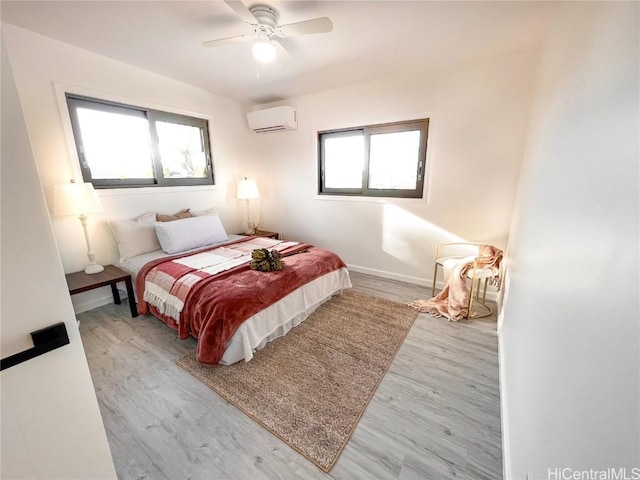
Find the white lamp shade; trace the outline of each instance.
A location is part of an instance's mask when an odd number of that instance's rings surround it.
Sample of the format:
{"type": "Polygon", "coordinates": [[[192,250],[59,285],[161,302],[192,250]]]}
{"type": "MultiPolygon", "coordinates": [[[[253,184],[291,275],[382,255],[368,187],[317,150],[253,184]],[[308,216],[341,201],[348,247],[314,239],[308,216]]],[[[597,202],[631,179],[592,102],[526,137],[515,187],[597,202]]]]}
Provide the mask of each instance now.
{"type": "Polygon", "coordinates": [[[103,208],[97,195],[91,183],[69,183],[54,186],[54,213],[56,216],[75,215],[83,215],[102,212],[103,208]]]}
{"type": "Polygon", "coordinates": [[[238,182],[237,191],[237,198],[245,200],[257,198],[260,196],[256,181],[251,179],[245,179],[238,182]]]}

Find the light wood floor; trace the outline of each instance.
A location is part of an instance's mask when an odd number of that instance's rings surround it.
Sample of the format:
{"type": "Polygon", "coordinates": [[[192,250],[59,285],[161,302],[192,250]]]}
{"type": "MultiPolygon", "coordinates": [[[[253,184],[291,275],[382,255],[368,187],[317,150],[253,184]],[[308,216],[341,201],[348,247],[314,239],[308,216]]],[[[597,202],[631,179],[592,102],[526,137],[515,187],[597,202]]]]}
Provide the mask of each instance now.
{"type": "MultiPolygon", "coordinates": [[[[109,305],[78,315],[80,329],[117,473],[120,479],[176,480],[181,479],[420,479],[502,480],[502,467],[496,324],[495,316],[472,321],[455,322],[420,314],[339,459],[328,475],[174,364],[174,359],[195,347],[195,340],[179,340],[175,332],[153,317],[132,318],[124,301],[120,306],[109,305]]],[[[352,279],[355,289],[405,303],[418,298],[427,298],[430,289],[353,272],[352,279]]]]}

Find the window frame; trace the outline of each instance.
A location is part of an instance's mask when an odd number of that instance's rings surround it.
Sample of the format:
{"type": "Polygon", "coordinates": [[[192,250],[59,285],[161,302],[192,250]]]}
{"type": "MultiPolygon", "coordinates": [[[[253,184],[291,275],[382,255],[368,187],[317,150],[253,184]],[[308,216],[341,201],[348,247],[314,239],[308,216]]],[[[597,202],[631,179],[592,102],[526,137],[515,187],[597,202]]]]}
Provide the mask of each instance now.
{"type": "Polygon", "coordinates": [[[370,197],[423,198],[424,192],[429,122],[428,118],[413,120],[338,129],[319,131],[317,135],[318,155],[318,195],[332,195],[370,197]],[[369,171],[371,140],[371,135],[390,133],[395,133],[420,130],[420,142],[418,154],[416,189],[371,189],[368,184],[369,178],[369,171]],[[361,186],[360,188],[329,188],[324,186],[325,163],[324,150],[324,139],[339,136],[352,134],[354,132],[362,132],[365,145],[364,154],[365,155],[361,186]]]}
{"type": "Polygon", "coordinates": [[[76,154],[84,182],[92,183],[96,189],[185,186],[206,185],[215,185],[215,178],[210,143],[208,119],[164,111],[81,95],[65,92],[65,99],[69,115],[76,154]],[[94,179],[91,174],[91,170],[85,158],[79,121],[76,108],[88,105],[93,109],[108,112],[124,113],[128,115],[144,117],[148,123],[152,167],[154,178],[100,179],[94,179]],[[206,161],[206,177],[194,178],[178,178],[164,177],[160,154],[158,136],[155,125],[155,121],[167,121],[173,123],[195,127],[200,129],[206,161]]]}

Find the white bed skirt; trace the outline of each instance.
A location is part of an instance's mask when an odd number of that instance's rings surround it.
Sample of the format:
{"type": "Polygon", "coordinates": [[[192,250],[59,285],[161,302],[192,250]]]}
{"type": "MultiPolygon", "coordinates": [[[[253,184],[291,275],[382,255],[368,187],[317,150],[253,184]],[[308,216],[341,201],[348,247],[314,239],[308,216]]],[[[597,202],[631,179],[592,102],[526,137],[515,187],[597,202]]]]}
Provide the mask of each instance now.
{"type": "Polygon", "coordinates": [[[316,279],[292,292],[276,303],[246,320],[237,330],[226,349],[220,363],[226,365],[230,365],[241,360],[250,361],[253,357],[255,351],[261,349],[269,342],[286,334],[290,329],[299,325],[324,302],[330,299],[333,295],[341,293],[343,289],[352,287],[347,268],[342,268],[316,279]]]}

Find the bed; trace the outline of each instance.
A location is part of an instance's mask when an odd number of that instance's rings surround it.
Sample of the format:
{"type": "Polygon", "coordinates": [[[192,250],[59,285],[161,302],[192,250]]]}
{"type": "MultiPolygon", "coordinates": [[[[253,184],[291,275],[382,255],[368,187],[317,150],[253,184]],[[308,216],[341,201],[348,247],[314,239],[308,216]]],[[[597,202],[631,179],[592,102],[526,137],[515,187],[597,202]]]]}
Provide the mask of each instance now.
{"type": "MultiPolygon", "coordinates": [[[[282,336],[301,323],[323,303],[352,285],[344,262],[334,253],[307,244],[251,236],[229,235],[207,236],[206,244],[191,248],[192,244],[178,241],[168,247],[166,240],[162,242],[162,224],[154,222],[159,227],[154,233],[161,241],[161,247],[148,251],[152,245],[130,252],[122,244],[122,229],[112,226],[121,251],[120,267],[130,272],[135,282],[139,313],[144,314],[150,313],[177,331],[180,338],[194,337],[197,341],[196,356],[199,362],[208,365],[229,365],[242,360],[250,361],[256,352],[269,342],[282,336]],[[277,272],[259,272],[248,267],[252,252],[256,248],[276,249],[284,256],[284,270],[277,272]]],[[[177,223],[170,227],[175,232],[180,230],[177,223]]],[[[180,226],[187,226],[188,221],[180,220],[180,226]]]]}

